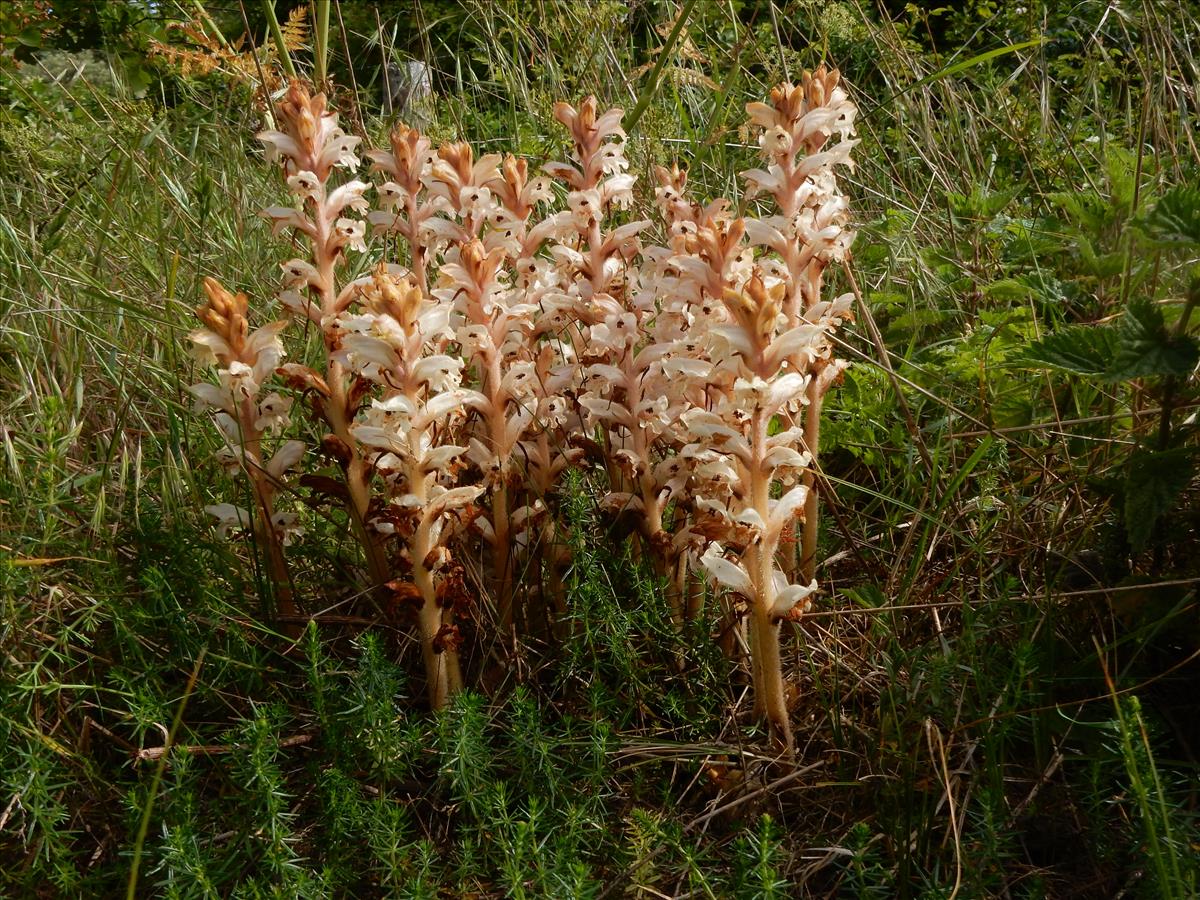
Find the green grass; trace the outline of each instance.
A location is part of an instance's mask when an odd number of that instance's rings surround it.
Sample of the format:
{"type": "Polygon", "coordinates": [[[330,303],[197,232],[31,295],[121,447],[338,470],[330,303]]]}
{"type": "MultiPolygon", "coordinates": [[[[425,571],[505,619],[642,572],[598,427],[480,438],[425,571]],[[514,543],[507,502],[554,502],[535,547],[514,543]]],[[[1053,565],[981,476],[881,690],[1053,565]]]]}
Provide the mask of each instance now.
{"type": "MultiPolygon", "coordinates": [[[[439,717],[422,712],[412,631],[355,603],[363,566],[335,511],[310,505],[295,575],[306,610],[327,612],[294,642],[260,623],[265,588],[247,546],[216,541],[201,509],[243,490],[211,461],[217,443],[182,388],[196,378],[182,346],[207,273],[249,292],[265,321],[281,251],[256,213],[280,194],[253,149],[249,96],[218,81],[186,84],[171,108],[75,83],[62,92],[5,80],[0,150],[0,895],[122,896],[139,857],[135,896],[949,897],[1193,897],[1197,888],[1197,550],[1194,482],[1168,506],[1146,551],[1130,549],[1123,512],[1129,453],[1159,433],[1157,386],[1113,384],[1019,366],[1019,355],[1041,334],[1122,314],[1128,298],[1154,298],[1175,322],[1193,259],[1147,249],[1134,225],[1171,185],[1196,183],[1198,157],[1187,91],[1195,90],[1194,6],[1065,7],[889,22],[858,4],[698,4],[653,92],[641,73],[676,7],[561,4],[427,4],[417,39],[442,68],[432,132],[546,157],[560,149],[547,115],[552,101],[593,91],[628,108],[647,101],[629,154],[635,165],[690,159],[700,195],[728,194],[756,151],[739,129],[744,103],[826,57],[842,66],[862,107],[860,165],[847,186],[861,226],[854,269],[889,355],[889,374],[864,320],[846,341],[856,365],[829,401],[823,462],[829,482],[821,603],[789,642],[799,769],[771,765],[746,705],[746,679],[708,639],[716,618],[676,636],[652,578],[623,552],[580,481],[566,498],[576,552],[562,646],[543,635],[518,646],[513,670],[499,668],[486,620],[474,630],[472,689],[439,717]],[[598,37],[584,54],[575,37],[584,30],[598,37]]],[[[1195,380],[1180,382],[1171,439],[1194,449],[1195,380]]],[[[368,132],[382,135],[367,85],[362,90],[368,132]]]]}

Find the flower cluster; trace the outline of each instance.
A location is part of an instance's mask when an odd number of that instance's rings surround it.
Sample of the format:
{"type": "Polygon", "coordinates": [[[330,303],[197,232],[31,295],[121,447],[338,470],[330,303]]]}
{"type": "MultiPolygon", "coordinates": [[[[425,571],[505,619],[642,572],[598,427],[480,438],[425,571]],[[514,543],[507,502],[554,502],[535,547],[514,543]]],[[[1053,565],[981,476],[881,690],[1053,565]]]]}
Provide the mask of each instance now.
{"type": "MultiPolygon", "coordinates": [[[[804,77],[800,85],[782,84],[772,91],[770,104],[754,103],[747,106],[752,125],[764,129],[759,141],[767,168],[743,172],[750,194],[770,193],[776,207],[775,215],[748,221],[748,240],[774,255],[772,263],[787,286],[782,308],[790,323],[808,322],[825,324],[832,329],[849,317],[853,296],[847,293],[831,301],[824,300],[823,277],[828,265],[842,262],[855,234],[847,228],[848,203],[838,186],[836,166],[854,167],[850,152],[858,142],[852,138],[857,109],[840,83],[840,72],[822,67],[804,77]]],[[[812,362],[812,377],[806,389],[805,443],[814,460],[803,481],[810,490],[805,506],[799,568],[806,579],[814,577],[818,518],[815,479],[823,398],[847,364],[827,354],[812,362]]],[[[789,571],[793,571],[795,559],[789,561],[789,571]]]]}
{"type": "Polygon", "coordinates": [[[277,110],[282,131],[267,130],[257,136],[265,147],[267,160],[279,164],[293,200],[292,206],[272,206],[262,212],[276,235],[289,229],[309,245],[309,258],[292,258],[283,263],[284,284],[278,300],[289,313],[309,320],[324,338],[324,365],[318,370],[296,363],[284,367],[282,373],[293,387],[306,392],[316,413],[328,429],[320,445],[344,472],[346,508],[377,587],[389,579],[389,569],[378,541],[366,525],[371,503],[370,476],[364,454],[350,432],[363,387],[338,358],[341,336],[338,317],[354,302],[361,283],[338,284],[338,269],[344,266],[348,252],[365,252],[366,222],[368,182],[352,179],[335,184],[336,169],[356,170],[361,163],[355,152],[361,138],[344,134],[334,113],[326,109],[325,95],[312,96],[299,83],[293,83],[277,110]]]}
{"type": "MultiPolygon", "coordinates": [[[[760,137],[765,168],[746,172],[747,199],[770,197],[769,215],[737,217],[730,201],[694,202],[683,169],[657,168],[653,193],[658,222],[629,216],[636,197],[618,108],[601,113],[594,98],[553,110],[571,138],[570,157],[531,176],[528,162],[452,144],[434,150],[428,138],[401,124],[391,132],[389,148],[366,153],[380,179],[375,187],[334,173],[358,168],[357,139],[343,134],[323,100],[294,84],[278,110],[282,129],[261,134],[270,159],[279,161],[294,204],[265,210],[275,232],[290,230],[305,240],[310,254],[284,263],[283,307],[317,327],[324,347],[323,365],[281,364],[280,322],[247,335],[244,299],[211,292],[200,346],[216,351],[222,384],[196,389],[230,439],[232,457],[248,470],[269,522],[274,486],[303,450],[299,442],[286,443],[269,463],[258,464],[262,434],[286,424],[289,401],[274,393],[258,401],[259,387],[277,370],[328,428],[320,447],[341,469],[347,510],[380,594],[416,611],[432,706],[441,706],[462,684],[458,654],[472,611],[463,566],[477,560],[504,632],[529,623],[532,600],[561,611],[562,597],[547,597],[518,572],[559,571],[565,553],[556,500],[560,475],[574,465],[607,482],[600,506],[637,532],[636,547],[662,577],[676,622],[698,615],[703,575],[732,594],[731,608],[747,630],[756,711],[784,747],[792,747],[780,653],[780,623],[800,617],[813,595],[819,427],[822,400],[846,365],[833,354],[833,334],[850,315],[850,295],[825,299],[825,270],[843,259],[853,237],[835,169],[849,164],[855,111],[835,71],[820,69],[747,109],[760,137]],[[383,243],[385,256],[369,277],[337,283],[347,252],[365,250],[368,239],[383,243]]],[[[277,546],[285,544],[290,523],[279,519],[277,546]]]]}
{"type": "Polygon", "coordinates": [[[203,382],[190,386],[197,412],[209,412],[224,442],[217,454],[227,468],[245,470],[257,508],[254,513],[229,503],[208,506],[205,510],[218,519],[218,533],[224,535],[233,529],[251,528],[265,551],[282,615],[295,614],[282,548],[301,533],[295,513],[276,510],[275,498],[285,473],[300,461],[305,451],[302,441],[284,440],[267,459],[263,440],[289,426],[292,400],[274,391],[262,394],[284,354],[280,333],[286,323],[277,321],[250,332],[247,315],[249,298],[244,294],[232,294],[212,278],[204,279],[206,302],[195,311],[203,326],[188,334],[197,360],[216,368],[217,383],[203,382]]]}
{"type": "Polygon", "coordinates": [[[787,425],[799,414],[811,376],[809,361],[829,351],[823,327],[806,324],[789,327],[781,308],[787,285],[781,281],[768,282],[757,265],[745,283],[724,287],[721,299],[726,321],[708,327],[705,352],[714,369],[705,379],[712,399],[707,408],[694,407],[683,414],[683,424],[694,440],[682,453],[692,461],[698,530],[712,539],[700,560],[710,576],[744,600],[748,607],[756,710],[788,746],[791,742],[779,657],[779,628],[781,620],[801,614],[817,583],[793,584],[779,564],[784,534],[800,514],[810,489],[798,481],[811,463],[801,428],[787,425]]]}
{"type": "Polygon", "coordinates": [[[546,288],[538,253],[547,237],[560,227],[561,217],[532,222],[538,206],[552,200],[547,178],[529,178],[527,161],[487,154],[476,160],[468,144],[453,144],[433,152],[427,139],[402,124],[391,132],[391,151],[369,152],[375,168],[390,179],[378,187],[381,208],[368,213],[377,233],[398,235],[405,243],[413,277],[425,296],[440,301],[451,311],[453,326],[446,338],[455,342],[480,401],[471,410],[465,459],[472,465],[489,498],[474,523],[474,531],[486,542],[491,589],[501,627],[507,631],[514,621],[516,549],[527,544],[546,508],[544,499],[564,465],[545,432],[563,400],[546,392],[556,360],[538,340],[542,308],[538,301],[546,288]],[[522,491],[523,477],[536,469],[532,491],[522,491]],[[429,265],[440,262],[435,279],[429,265]]]}
{"type": "Polygon", "coordinates": [[[665,306],[679,335],[674,344],[679,374],[704,395],[679,416],[689,442],[680,452],[690,474],[691,530],[707,543],[699,561],[710,576],[746,604],[755,711],[786,748],[792,744],[779,648],[780,622],[801,617],[817,587],[814,564],[817,532],[816,462],[822,399],[847,365],[833,355],[832,335],[849,316],[852,294],[825,301],[822,281],[826,266],[841,260],[854,235],[847,227],[847,203],[838,190],[835,166],[849,164],[855,108],[839,85],[839,73],[822,69],[806,75],[800,85],[783,84],[772,92],[771,104],[749,104],[751,124],[765,129],[760,142],[768,167],[744,173],[750,197],[769,192],[776,204],[774,215],[732,219],[725,204],[688,204],[684,174],[660,169],[656,198],[672,235],[671,270],[680,274],[670,288],[677,301],[665,306]],[[793,536],[797,521],[803,528],[799,558],[793,536]]]}
{"type": "Polygon", "coordinates": [[[672,615],[678,624],[685,618],[684,591],[688,531],[679,526],[687,520],[683,505],[676,505],[686,480],[674,451],[684,444],[677,425],[687,402],[670,341],[663,339],[670,324],[672,298],[669,253],[662,248],[645,248],[640,237],[653,223],[645,219],[609,226],[615,213],[632,205],[635,176],[628,174],[620,109],[598,115],[594,98],[589,98],[578,109],[558,103],[554,115],[567,128],[574,146],[570,162],[548,164],[546,170],[565,182],[571,229],[550,249],[558,264],[557,305],[571,320],[568,332],[577,362],[574,391],[584,427],[600,437],[594,446],[608,473],[609,489],[600,504],[613,514],[631,519],[658,574],[665,579],[672,615]]]}
{"type": "Polygon", "coordinates": [[[398,545],[392,559],[404,578],[388,583],[399,599],[415,602],[432,707],[439,708],[462,686],[457,650],[461,638],[455,618],[468,601],[461,587],[461,567],[454,566],[449,543],[472,519],[474,502],[485,487],[458,484],[459,459],[468,449],[455,442],[470,405],[479,406],[486,398],[461,386],[462,360],[439,351],[450,333],[450,307],[426,297],[411,276],[397,276],[380,263],[369,284],[359,288],[360,312],[339,316],[341,343],[337,361],[382,389],[351,427],[352,437],[370,458],[382,500],[373,508],[369,525],[398,545]]]}

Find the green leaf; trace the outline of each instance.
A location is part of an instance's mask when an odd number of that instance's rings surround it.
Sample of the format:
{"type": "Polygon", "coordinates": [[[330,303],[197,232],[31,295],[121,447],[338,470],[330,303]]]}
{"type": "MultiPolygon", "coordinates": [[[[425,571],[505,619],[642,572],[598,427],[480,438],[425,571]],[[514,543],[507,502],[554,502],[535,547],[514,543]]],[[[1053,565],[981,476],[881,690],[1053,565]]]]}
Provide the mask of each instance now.
{"type": "Polygon", "coordinates": [[[1172,337],[1167,331],[1161,310],[1149,301],[1142,300],[1131,303],[1118,326],[1072,326],[1047,336],[1029,347],[1014,363],[1058,369],[1114,383],[1145,377],[1189,376],[1200,357],[1200,351],[1194,338],[1187,336],[1172,337]]]}
{"type": "Polygon", "coordinates": [[[1066,302],[1063,283],[1043,273],[1027,273],[1013,277],[1000,279],[983,287],[983,292],[987,297],[1010,304],[1015,302],[1035,298],[1045,303],[1057,304],[1066,302]]]}
{"type": "Polygon", "coordinates": [[[1033,288],[1026,282],[1018,278],[1002,278],[983,287],[983,294],[992,299],[1007,302],[1026,300],[1035,294],[1033,288]]]}
{"type": "Polygon", "coordinates": [[[1145,234],[1155,243],[1162,247],[1186,249],[1200,246],[1200,189],[1188,186],[1178,186],[1165,193],[1154,208],[1139,223],[1145,234]]]}
{"type": "Polygon", "coordinates": [[[1077,241],[1081,269],[1086,273],[1097,279],[1104,279],[1113,278],[1120,275],[1124,271],[1125,255],[1123,251],[1104,253],[1097,253],[1093,243],[1085,237],[1080,237],[1077,241]]]}
{"type": "Polygon", "coordinates": [[[1016,190],[989,192],[981,187],[975,187],[969,195],[950,193],[946,196],[953,215],[961,219],[981,221],[989,221],[997,216],[1018,194],[1016,190]]]}
{"type": "Polygon", "coordinates": [[[994,49],[957,63],[948,66],[921,79],[906,90],[910,90],[948,77],[978,65],[989,62],[1002,56],[1039,46],[1048,41],[1046,37],[1039,37],[1028,41],[994,49]]]}
{"type": "Polygon", "coordinates": [[[41,28],[36,25],[29,25],[20,32],[17,36],[17,41],[25,47],[33,49],[41,49],[44,44],[44,37],[41,28]]]}
{"type": "Polygon", "coordinates": [[[1194,368],[1200,355],[1195,340],[1189,336],[1172,337],[1167,331],[1161,310],[1148,300],[1131,302],[1117,329],[1118,341],[1105,379],[1115,382],[1150,376],[1188,376],[1194,368]]]}
{"type": "Polygon", "coordinates": [[[1036,367],[1059,369],[1077,374],[1103,377],[1107,372],[1118,343],[1117,329],[1107,326],[1072,326],[1047,336],[1031,345],[1015,362],[1036,367]]]}
{"type": "Polygon", "coordinates": [[[880,587],[872,583],[868,583],[855,588],[845,588],[841,590],[842,594],[847,597],[857,606],[864,609],[878,608],[887,605],[888,601],[887,596],[880,587]]]}
{"type": "Polygon", "coordinates": [[[1190,484],[1195,469],[1192,448],[1177,448],[1159,452],[1143,450],[1136,451],[1131,458],[1125,483],[1124,519],[1127,536],[1134,550],[1141,550],[1146,546],[1160,517],[1174,507],[1179,496],[1190,484]]]}

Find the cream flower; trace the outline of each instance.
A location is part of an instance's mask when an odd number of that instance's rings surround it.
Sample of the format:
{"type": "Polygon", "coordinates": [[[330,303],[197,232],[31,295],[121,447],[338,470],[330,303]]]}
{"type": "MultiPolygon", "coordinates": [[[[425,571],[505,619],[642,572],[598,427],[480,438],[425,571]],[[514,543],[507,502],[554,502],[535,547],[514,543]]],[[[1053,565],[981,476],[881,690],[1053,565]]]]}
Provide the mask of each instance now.
{"type": "Polygon", "coordinates": [[[204,511],[217,519],[217,536],[222,539],[226,539],[232,530],[250,529],[252,521],[250,514],[246,509],[227,503],[204,506],[204,511]]]}

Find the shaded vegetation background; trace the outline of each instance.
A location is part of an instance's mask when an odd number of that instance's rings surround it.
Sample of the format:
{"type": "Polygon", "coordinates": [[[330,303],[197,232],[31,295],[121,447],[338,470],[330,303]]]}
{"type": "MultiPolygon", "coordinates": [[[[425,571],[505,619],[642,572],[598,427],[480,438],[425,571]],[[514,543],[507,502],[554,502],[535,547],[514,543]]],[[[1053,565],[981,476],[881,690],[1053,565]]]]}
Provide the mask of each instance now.
{"type": "MultiPolygon", "coordinates": [[[[204,274],[251,292],[265,321],[278,277],[275,248],[256,212],[281,194],[249,139],[262,121],[249,49],[269,44],[260,3],[18,0],[0,10],[0,893],[9,896],[324,897],[328,896],[697,897],[1188,897],[1197,894],[1200,724],[1195,345],[1189,334],[1199,243],[1197,3],[1114,2],[913,4],[771,0],[344,3],[335,8],[332,77],[343,118],[377,143],[390,127],[381,102],[384,66],[420,59],[432,68],[433,101],[412,109],[436,140],[461,139],[546,160],[564,149],[549,115],[554,100],[591,94],[627,108],[649,98],[629,148],[635,171],[679,159],[704,197],[731,193],[757,151],[742,128],[744,103],[823,61],[840,66],[862,111],[857,171],[846,183],[860,228],[853,269],[882,342],[862,315],[844,350],[857,363],[827,402],[823,600],[788,642],[800,769],[768,766],[742,700],[746,682],[708,639],[715,620],[675,636],[659,592],[576,483],[568,506],[579,542],[571,575],[572,633],[563,646],[522,645],[515,672],[489,664],[448,714],[421,713],[408,625],[362,613],[359,564],[337,513],[313,501],[297,561],[303,604],[318,616],[296,643],[259,624],[262,587],[246,546],[217,541],[201,509],[240,490],[214,463],[215,437],[190,411],[191,364],[181,349],[204,274]],[[691,17],[653,84],[651,68],[682,5],[691,17]]],[[[484,603],[477,641],[491,642],[484,603]]]]}

